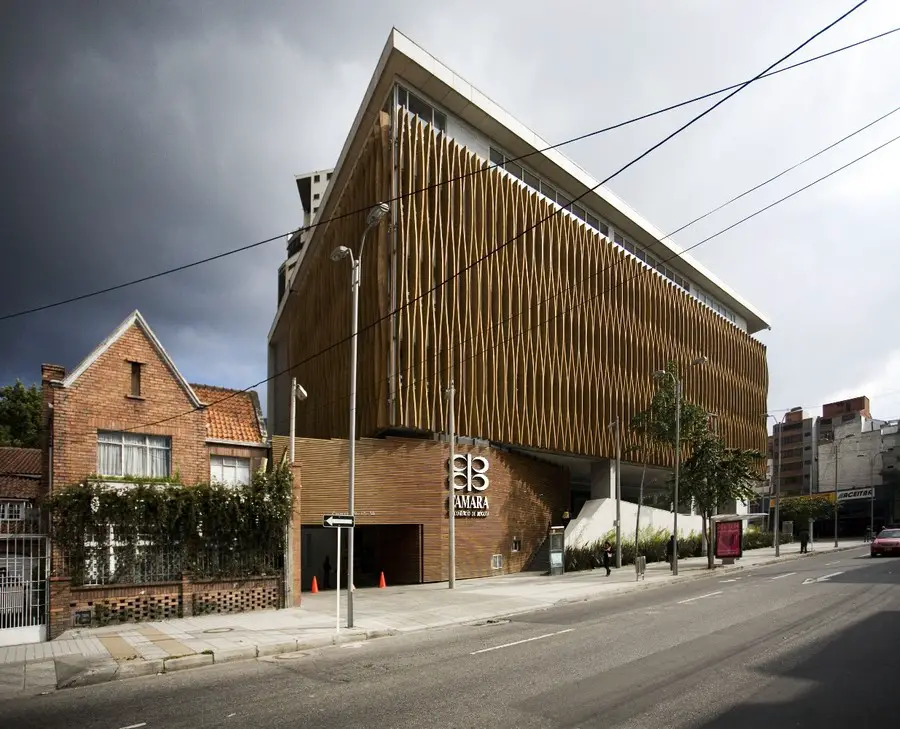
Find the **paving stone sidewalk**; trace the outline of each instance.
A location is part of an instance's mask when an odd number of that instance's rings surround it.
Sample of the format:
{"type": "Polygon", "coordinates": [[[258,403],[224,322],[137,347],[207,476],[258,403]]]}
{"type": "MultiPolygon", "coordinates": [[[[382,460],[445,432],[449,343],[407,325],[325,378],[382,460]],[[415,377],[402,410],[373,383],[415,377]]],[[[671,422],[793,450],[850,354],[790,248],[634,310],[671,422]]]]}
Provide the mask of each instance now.
{"type": "MultiPolygon", "coordinates": [[[[203,616],[166,621],[71,630],[52,642],[0,648],[0,699],[25,692],[69,687],[294,652],[396,634],[480,621],[682,581],[721,575],[723,571],[748,568],[800,558],[799,545],[782,545],[781,557],[776,559],[773,548],[748,551],[736,565],[706,570],[706,558],[681,559],[679,577],[673,577],[667,563],[648,564],[645,579],[637,581],[633,567],[627,566],[607,577],[602,570],[571,573],[555,577],[531,573],[459,581],[452,592],[445,583],[364,589],[354,592],[355,628],[336,631],[336,594],[328,590],[315,595],[304,593],[301,608],[203,616]]],[[[864,547],[863,541],[841,542],[839,551],[864,547]]],[[[815,544],[813,554],[834,551],[832,543],[815,544]]],[[[341,620],[345,617],[346,595],[341,598],[341,620]]]]}

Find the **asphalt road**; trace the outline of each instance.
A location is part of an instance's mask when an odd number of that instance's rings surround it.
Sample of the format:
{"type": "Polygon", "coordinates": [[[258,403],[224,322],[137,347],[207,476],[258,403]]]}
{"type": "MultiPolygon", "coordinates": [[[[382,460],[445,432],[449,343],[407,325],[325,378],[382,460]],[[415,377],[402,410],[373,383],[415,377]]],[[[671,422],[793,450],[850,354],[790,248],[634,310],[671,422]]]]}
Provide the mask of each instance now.
{"type": "Polygon", "coordinates": [[[900,560],[873,560],[858,550],[791,561],[778,565],[519,616],[507,623],[454,628],[269,659],[62,691],[0,703],[0,727],[120,729],[126,727],[203,729],[207,727],[449,728],[498,727],[721,729],[804,727],[846,729],[900,725],[896,691],[900,681],[900,560]]]}

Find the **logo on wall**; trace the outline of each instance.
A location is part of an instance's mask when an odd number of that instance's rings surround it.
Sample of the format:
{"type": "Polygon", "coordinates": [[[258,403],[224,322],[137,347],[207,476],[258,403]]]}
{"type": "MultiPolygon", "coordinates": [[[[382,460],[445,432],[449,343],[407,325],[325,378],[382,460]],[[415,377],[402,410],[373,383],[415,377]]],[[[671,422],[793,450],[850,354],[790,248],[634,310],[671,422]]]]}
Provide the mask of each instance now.
{"type": "Polygon", "coordinates": [[[489,516],[489,504],[488,497],[483,493],[488,489],[490,482],[487,472],[489,468],[489,462],[485,457],[468,454],[456,454],[453,460],[452,467],[452,476],[455,516],[465,518],[472,517],[481,518],[489,516]]]}

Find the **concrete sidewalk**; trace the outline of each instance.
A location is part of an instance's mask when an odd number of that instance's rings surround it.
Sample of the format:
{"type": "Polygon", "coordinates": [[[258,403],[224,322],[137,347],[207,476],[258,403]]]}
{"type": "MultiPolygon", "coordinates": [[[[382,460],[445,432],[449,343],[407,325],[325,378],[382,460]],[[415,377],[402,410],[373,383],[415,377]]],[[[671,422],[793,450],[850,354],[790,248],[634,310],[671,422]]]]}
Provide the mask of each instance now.
{"type": "MultiPolygon", "coordinates": [[[[70,630],[53,642],[0,648],[0,697],[12,696],[23,690],[49,690],[293,652],[401,633],[476,622],[683,581],[799,558],[799,544],[782,545],[782,556],[776,559],[773,548],[748,551],[736,565],[707,571],[705,558],[681,559],[679,577],[673,577],[667,563],[648,564],[645,579],[636,582],[634,568],[628,565],[606,577],[602,569],[550,577],[532,573],[459,581],[453,592],[443,583],[357,590],[354,597],[355,628],[336,631],[336,593],[304,594],[302,608],[204,616],[159,622],[70,630]]],[[[839,551],[864,547],[863,541],[842,542],[839,551]]],[[[831,543],[816,544],[814,554],[835,551],[831,543]]],[[[343,621],[345,617],[346,593],[341,599],[343,621]]]]}

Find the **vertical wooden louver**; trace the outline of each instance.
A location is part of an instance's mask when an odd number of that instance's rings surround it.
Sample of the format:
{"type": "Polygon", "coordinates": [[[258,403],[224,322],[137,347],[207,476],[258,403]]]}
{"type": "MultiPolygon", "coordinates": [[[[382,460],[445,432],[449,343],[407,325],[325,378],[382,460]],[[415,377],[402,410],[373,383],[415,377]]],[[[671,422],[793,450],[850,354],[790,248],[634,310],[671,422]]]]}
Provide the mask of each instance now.
{"type": "MultiPolygon", "coordinates": [[[[384,224],[366,246],[360,314],[360,328],[389,317],[360,336],[359,434],[372,435],[389,426],[426,431],[446,422],[444,392],[452,376],[457,386],[457,432],[525,447],[604,457],[614,455],[612,435],[605,426],[618,414],[626,421],[649,402],[655,386],[651,374],[671,359],[685,366],[699,355],[707,356],[708,364],[685,373],[685,397],[718,414],[720,430],[730,445],[765,450],[768,377],[764,346],[574,217],[562,212],[535,226],[556,207],[530,188],[488,164],[446,136],[399,109],[395,140],[401,199],[396,206],[397,338],[396,370],[402,377],[395,403],[389,403],[388,372],[391,330],[388,282],[390,232],[384,224]],[[433,287],[483,257],[487,257],[431,293],[433,287]]],[[[334,221],[316,235],[287,304],[291,363],[300,362],[349,334],[349,269],[328,260],[332,247],[342,244],[357,250],[365,212],[334,221]]],[[[348,347],[343,343],[295,370],[311,396],[298,410],[298,436],[344,438],[347,432],[348,347]]],[[[392,165],[389,115],[382,113],[342,190],[331,191],[337,201],[328,218],[390,198],[392,165]]],[[[653,458],[658,465],[670,464],[671,454],[660,452],[653,458]]]]}

